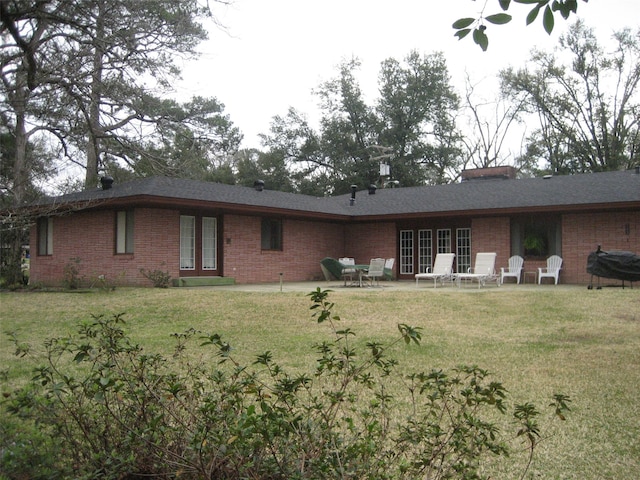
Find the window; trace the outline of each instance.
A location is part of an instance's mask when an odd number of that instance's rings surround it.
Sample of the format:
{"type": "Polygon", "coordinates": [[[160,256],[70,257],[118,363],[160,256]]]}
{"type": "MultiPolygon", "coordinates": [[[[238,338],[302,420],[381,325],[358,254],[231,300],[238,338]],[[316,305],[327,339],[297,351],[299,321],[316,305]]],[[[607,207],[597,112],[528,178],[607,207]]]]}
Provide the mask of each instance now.
{"type": "Polygon", "coordinates": [[[467,272],[471,265],[471,229],[467,228],[461,228],[456,230],[457,240],[457,247],[456,251],[457,267],[457,272],[467,272]]]}
{"type": "Polygon", "coordinates": [[[202,217],[202,270],[215,270],[217,267],[217,247],[217,219],[212,217],[202,217]]]}
{"type": "Polygon", "coordinates": [[[418,272],[423,273],[430,271],[433,263],[432,254],[432,230],[418,230],[418,272]]]}
{"type": "Polygon", "coordinates": [[[414,258],[413,254],[414,246],[414,232],[411,230],[402,230],[400,233],[400,274],[412,274],[414,270],[414,258]]]}
{"type": "Polygon", "coordinates": [[[263,218],[261,226],[261,246],[262,250],[282,250],[282,221],[278,219],[267,218],[263,218]]]}
{"type": "Polygon", "coordinates": [[[195,270],[195,216],[186,216],[184,215],[180,217],[180,269],[187,270],[195,270]]]}
{"type": "Polygon", "coordinates": [[[116,214],[116,254],[129,254],[133,253],[133,234],[134,230],[133,225],[133,211],[118,211],[116,214]]]}
{"type": "Polygon", "coordinates": [[[520,255],[526,258],[538,257],[545,258],[551,255],[561,255],[561,223],[559,217],[547,216],[537,216],[533,217],[512,219],[511,229],[512,251],[513,255],[520,255]]]}
{"type": "Polygon", "coordinates": [[[53,219],[50,217],[43,217],[38,219],[37,224],[38,246],[38,255],[53,255],[53,219]]]}

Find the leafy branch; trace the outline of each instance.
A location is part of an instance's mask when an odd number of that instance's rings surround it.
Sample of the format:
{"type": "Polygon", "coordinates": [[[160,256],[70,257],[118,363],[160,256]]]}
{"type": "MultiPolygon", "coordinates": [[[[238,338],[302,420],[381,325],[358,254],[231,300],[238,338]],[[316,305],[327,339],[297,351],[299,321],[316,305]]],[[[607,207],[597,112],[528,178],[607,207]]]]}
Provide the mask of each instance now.
{"type": "MultiPolygon", "coordinates": [[[[499,25],[503,25],[511,22],[512,16],[505,12],[509,10],[512,0],[497,0],[502,12],[484,16],[484,11],[487,4],[487,0],[485,0],[485,5],[477,18],[471,17],[467,17],[456,20],[451,27],[456,31],[454,35],[460,40],[472,33],[473,41],[484,51],[488,50],[489,40],[486,32],[487,28],[487,24],[499,25]]],[[[577,15],[578,0],[513,0],[513,3],[533,5],[526,18],[526,26],[532,24],[543,11],[542,18],[543,27],[548,34],[551,34],[555,25],[555,13],[559,13],[566,21],[571,14],[577,15]]],[[[586,2],[589,0],[582,0],[586,2]]]]}

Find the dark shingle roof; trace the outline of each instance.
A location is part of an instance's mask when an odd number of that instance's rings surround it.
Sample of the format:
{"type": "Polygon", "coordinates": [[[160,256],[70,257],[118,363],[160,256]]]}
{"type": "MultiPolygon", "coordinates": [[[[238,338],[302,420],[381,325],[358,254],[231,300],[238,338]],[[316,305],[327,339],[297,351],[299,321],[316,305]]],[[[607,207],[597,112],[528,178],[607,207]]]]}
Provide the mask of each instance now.
{"type": "Polygon", "coordinates": [[[474,180],[455,184],[402,188],[380,189],[372,196],[365,190],[357,192],[355,204],[350,206],[349,194],[333,197],[316,197],[268,190],[258,191],[254,188],[175,178],[157,177],[144,178],[117,185],[108,190],[92,190],[44,200],[38,203],[43,205],[109,201],[142,201],[152,199],[169,203],[191,204],[219,208],[263,211],[276,210],[298,215],[311,214],[341,217],[368,217],[479,213],[483,211],[516,210],[529,211],[553,209],[583,209],[590,206],[614,208],[618,205],[633,205],[640,208],[640,175],[632,171],[611,172],[514,180],[474,180]]]}
{"type": "MultiPolygon", "coordinates": [[[[612,207],[630,202],[640,206],[640,175],[630,170],[622,171],[513,180],[494,179],[488,180],[473,180],[461,183],[435,186],[377,190],[375,195],[368,195],[366,191],[360,193],[353,208],[354,215],[376,216],[381,215],[431,213],[476,212],[484,210],[547,210],[555,207],[581,209],[590,206],[602,207],[606,204],[612,207]]],[[[346,195],[343,204],[350,196],[346,195]]]]}
{"type": "Polygon", "coordinates": [[[106,201],[124,201],[128,199],[138,202],[151,199],[159,200],[163,199],[167,204],[178,203],[208,204],[222,208],[241,207],[245,209],[251,207],[266,209],[283,209],[301,212],[310,212],[339,215],[344,213],[331,199],[270,190],[258,191],[254,188],[170,177],[147,177],[120,184],[115,184],[109,190],[95,189],[41,200],[38,205],[50,205],[54,203],[60,205],[90,203],[95,205],[106,201]]]}

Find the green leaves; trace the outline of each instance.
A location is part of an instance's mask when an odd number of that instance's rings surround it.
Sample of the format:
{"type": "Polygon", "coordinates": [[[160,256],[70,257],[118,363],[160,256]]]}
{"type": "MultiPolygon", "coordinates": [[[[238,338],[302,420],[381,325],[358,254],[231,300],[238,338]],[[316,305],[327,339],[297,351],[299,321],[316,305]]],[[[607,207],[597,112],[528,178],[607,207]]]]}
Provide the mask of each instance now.
{"type": "MultiPolygon", "coordinates": [[[[526,26],[532,24],[538,17],[540,12],[544,10],[542,20],[544,30],[551,35],[555,25],[555,20],[554,13],[559,12],[566,21],[572,13],[577,15],[578,0],[513,0],[514,3],[529,5],[533,5],[533,7],[528,13],[526,17],[526,26]]],[[[459,19],[452,24],[452,28],[457,31],[453,34],[459,39],[465,38],[469,33],[473,32],[472,38],[476,44],[486,51],[488,47],[488,39],[485,22],[494,25],[503,25],[508,23],[512,20],[512,16],[506,13],[498,13],[484,16],[484,10],[478,18],[467,17],[459,19]],[[475,23],[476,27],[472,28],[475,23]]],[[[499,5],[503,12],[508,10],[511,5],[511,0],[498,0],[499,5]]],[[[586,2],[589,0],[582,0],[586,2]]]]}
{"type": "MultiPolygon", "coordinates": [[[[312,374],[303,372],[306,356],[294,368],[277,365],[270,350],[258,355],[251,366],[240,360],[219,334],[202,334],[193,328],[171,336],[185,348],[193,342],[213,347],[229,361],[212,367],[209,355],[183,355],[172,359],[131,348],[132,342],[120,328],[121,316],[110,318],[94,317],[93,323],[81,325],[78,335],[47,343],[47,365],[38,369],[30,385],[11,394],[4,407],[21,425],[34,425],[49,438],[55,438],[56,478],[95,478],[96,471],[106,478],[150,477],[195,479],[200,478],[344,478],[344,472],[357,472],[359,478],[384,479],[420,478],[445,479],[477,479],[489,454],[506,458],[510,448],[495,415],[507,413],[506,388],[481,367],[464,365],[449,371],[411,372],[388,355],[402,342],[419,344],[422,336],[419,328],[399,323],[400,338],[389,343],[355,341],[352,329],[333,330],[333,339],[314,346],[319,356],[312,374]],[[73,359],[89,359],[81,369],[73,368],[79,379],[64,373],[73,359]]],[[[514,406],[517,437],[527,442],[529,456],[543,438],[539,412],[532,402],[514,406]]],[[[310,294],[317,309],[332,312],[327,290],[318,289],[310,294]]],[[[550,406],[562,419],[570,401],[566,395],[556,394],[550,406]]],[[[6,458],[14,457],[18,441],[2,444],[6,458]]]]}
{"type": "Polygon", "coordinates": [[[473,39],[475,43],[481,47],[483,51],[486,51],[488,47],[488,38],[484,31],[485,31],[484,25],[473,31],[473,39]]]}
{"type": "MultiPolygon", "coordinates": [[[[482,22],[482,20],[495,25],[503,25],[510,22],[513,19],[511,15],[504,13],[496,13],[477,20],[469,17],[460,19],[453,23],[452,27],[458,31],[454,34],[459,40],[465,37],[470,33],[473,32],[472,38],[477,45],[480,46],[483,51],[486,51],[488,47],[488,37],[485,32],[487,27],[482,22]],[[470,28],[474,23],[478,24],[475,29],[470,28]]],[[[509,8],[508,7],[509,0],[505,2],[501,2],[501,6],[509,8]]]]}
{"type": "Polygon", "coordinates": [[[490,23],[498,25],[502,25],[508,23],[512,20],[512,16],[508,14],[504,13],[499,13],[497,14],[490,15],[486,17],[485,16],[485,20],[490,23]]]}
{"type": "Polygon", "coordinates": [[[420,331],[423,330],[419,327],[412,327],[406,324],[398,324],[398,329],[400,332],[405,343],[408,344],[413,341],[418,346],[422,337],[420,331]]]}
{"type": "Polygon", "coordinates": [[[458,20],[452,24],[452,28],[457,29],[464,29],[469,26],[473,24],[477,20],[474,18],[463,18],[458,20]]]}
{"type": "Polygon", "coordinates": [[[545,30],[549,35],[553,31],[554,25],[554,16],[552,11],[550,7],[546,6],[543,18],[543,25],[545,30]]]}

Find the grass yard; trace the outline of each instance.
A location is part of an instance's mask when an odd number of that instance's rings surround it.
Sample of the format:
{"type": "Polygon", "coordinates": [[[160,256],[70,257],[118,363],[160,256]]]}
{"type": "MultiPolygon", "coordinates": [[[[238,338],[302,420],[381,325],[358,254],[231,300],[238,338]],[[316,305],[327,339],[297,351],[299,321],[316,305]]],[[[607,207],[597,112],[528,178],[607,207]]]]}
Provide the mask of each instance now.
{"type": "MultiPolygon", "coordinates": [[[[388,342],[398,337],[397,322],[423,328],[421,346],[399,344],[393,352],[402,372],[428,371],[434,368],[447,369],[462,364],[475,364],[490,371],[509,390],[511,402],[532,401],[543,410],[554,392],[570,395],[572,412],[564,423],[544,413],[542,429],[551,436],[541,443],[533,466],[527,478],[562,479],[640,479],[640,289],[607,288],[597,291],[579,287],[564,286],[553,288],[424,289],[403,291],[388,289],[339,289],[330,295],[343,326],[353,328],[358,342],[377,341],[388,342]]],[[[90,319],[92,315],[124,313],[129,334],[147,350],[171,355],[171,333],[181,332],[191,327],[209,333],[220,333],[234,347],[237,355],[248,362],[269,349],[280,364],[297,369],[313,369],[316,355],[310,345],[331,337],[328,325],[316,323],[311,316],[308,292],[261,293],[228,290],[176,289],[119,289],[113,292],[69,293],[0,293],[2,391],[7,392],[28,379],[47,338],[74,333],[77,322],[90,319]],[[16,357],[7,332],[13,332],[30,345],[30,354],[23,358],[16,357]]],[[[488,465],[496,478],[512,478],[524,459],[513,458],[514,465],[488,465]]],[[[216,361],[204,355],[201,361],[216,361]]]]}

